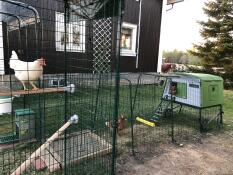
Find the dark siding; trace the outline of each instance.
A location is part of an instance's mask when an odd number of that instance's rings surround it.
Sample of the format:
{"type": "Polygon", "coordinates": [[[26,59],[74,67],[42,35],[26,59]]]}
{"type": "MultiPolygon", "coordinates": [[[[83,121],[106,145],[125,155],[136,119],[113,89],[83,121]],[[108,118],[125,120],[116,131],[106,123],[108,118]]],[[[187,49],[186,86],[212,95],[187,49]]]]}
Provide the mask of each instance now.
{"type": "MultiPolygon", "coordinates": [[[[139,1],[133,0],[125,0],[125,6],[123,18],[123,22],[127,22],[129,23],[138,25],[139,15],[139,1]]],[[[122,72],[134,72],[136,71],[135,67],[136,63],[136,57],[128,56],[123,56],[121,57],[120,70],[122,72]]]]}
{"type": "Polygon", "coordinates": [[[139,3],[140,5],[139,1],[133,0],[125,0],[124,9],[125,7],[124,11],[123,20],[124,22],[128,22],[134,24],[138,24],[139,12],[139,3]]]}
{"type": "MultiPolygon", "coordinates": [[[[136,69],[136,57],[129,57],[121,56],[121,72],[133,72],[137,71],[144,72],[157,72],[157,65],[159,48],[160,32],[161,19],[162,7],[162,0],[142,0],[142,6],[141,27],[139,49],[139,62],[138,69],[136,69]]],[[[123,21],[134,24],[138,24],[139,12],[139,8],[140,2],[133,0],[125,0],[125,12],[123,17],[123,21]]]]}
{"type": "MultiPolygon", "coordinates": [[[[33,6],[37,9],[41,18],[39,23],[37,24],[38,32],[38,45],[36,48],[36,41],[34,24],[27,28],[27,33],[25,28],[21,28],[21,47],[17,41],[19,36],[17,31],[10,32],[9,37],[9,49],[7,43],[4,44],[5,50],[5,57],[6,73],[9,73],[9,68],[8,64],[11,53],[12,50],[16,50],[20,59],[24,61],[33,61],[37,59],[37,57],[45,57],[47,65],[44,70],[45,73],[60,73],[64,72],[65,68],[65,56],[64,52],[60,51],[56,51],[55,38],[56,33],[55,30],[55,11],[64,12],[64,5],[63,1],[51,0],[42,0],[38,1],[20,0],[33,6]],[[28,43],[26,46],[26,42],[28,43]],[[18,51],[21,50],[21,52],[18,51]]],[[[90,47],[91,35],[89,34],[92,26],[87,21],[86,34],[86,53],[74,52],[67,52],[66,56],[68,65],[68,72],[92,72],[92,53],[87,52],[91,50],[90,47]]]]}
{"type": "MultiPolygon", "coordinates": [[[[39,57],[43,56],[47,62],[47,66],[45,69],[45,73],[55,73],[64,72],[65,55],[64,52],[56,51],[55,42],[55,12],[57,11],[64,12],[64,6],[63,1],[51,0],[29,1],[31,0],[20,0],[33,6],[38,9],[39,14],[41,18],[41,22],[37,25],[38,27],[39,46],[36,48],[34,25],[30,26],[27,31],[25,29],[21,29],[21,37],[22,41],[21,48],[17,41],[18,36],[18,32],[10,32],[10,38],[9,49],[4,38],[4,44],[6,73],[9,73],[9,69],[8,64],[12,49],[17,50],[21,49],[24,51],[19,54],[20,59],[27,61],[32,61],[36,59],[38,54],[39,57]],[[36,54],[37,48],[39,52],[40,53],[36,54]],[[26,46],[26,40],[28,43],[26,46]]],[[[157,65],[159,45],[160,29],[162,5],[162,0],[143,0],[142,10],[141,33],[140,39],[139,68],[140,69],[136,70],[136,57],[121,57],[121,62],[120,67],[122,72],[128,72],[143,71],[148,72],[157,70],[157,65]]],[[[92,60],[91,44],[92,40],[91,36],[92,26],[89,22],[86,31],[86,53],[68,52],[66,55],[69,67],[67,72],[92,72],[92,60]]],[[[139,2],[134,0],[125,0],[125,8],[123,17],[123,21],[134,24],[138,24],[139,6],[139,2]]],[[[6,32],[4,29],[4,34],[6,37],[6,32]]]]}
{"type": "Polygon", "coordinates": [[[138,71],[143,72],[156,72],[157,70],[158,54],[159,50],[160,30],[161,23],[162,5],[162,0],[143,0],[142,11],[141,30],[140,41],[139,62],[139,66],[138,71]]]}
{"type": "Polygon", "coordinates": [[[125,57],[126,56],[122,57],[124,56],[121,57],[120,67],[120,71],[123,72],[133,72],[137,71],[135,69],[136,58],[134,57],[127,57],[129,56],[125,57]]]}

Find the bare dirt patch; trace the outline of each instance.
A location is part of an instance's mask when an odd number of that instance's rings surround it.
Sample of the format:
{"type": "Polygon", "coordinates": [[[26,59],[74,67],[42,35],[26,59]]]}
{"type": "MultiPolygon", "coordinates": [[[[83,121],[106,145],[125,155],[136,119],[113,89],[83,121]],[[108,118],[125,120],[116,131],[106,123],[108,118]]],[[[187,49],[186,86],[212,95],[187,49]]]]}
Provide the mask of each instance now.
{"type": "Polygon", "coordinates": [[[228,132],[215,135],[211,134],[202,137],[201,141],[194,143],[185,144],[185,145],[181,147],[171,143],[161,144],[155,144],[153,149],[147,150],[142,146],[138,147],[139,154],[137,152],[136,158],[132,156],[125,154],[120,157],[117,162],[117,174],[122,175],[188,175],[233,175],[233,132],[228,132]]]}

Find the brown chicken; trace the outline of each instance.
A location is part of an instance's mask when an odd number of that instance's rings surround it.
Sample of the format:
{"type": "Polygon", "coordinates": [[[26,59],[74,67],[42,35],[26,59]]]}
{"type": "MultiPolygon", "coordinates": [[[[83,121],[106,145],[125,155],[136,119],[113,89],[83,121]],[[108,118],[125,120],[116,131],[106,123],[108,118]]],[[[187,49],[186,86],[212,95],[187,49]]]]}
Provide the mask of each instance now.
{"type": "MultiPolygon", "coordinates": [[[[126,120],[124,116],[123,115],[122,113],[118,119],[117,126],[117,132],[119,135],[119,131],[123,130],[125,128],[125,124],[126,120]]],[[[105,125],[110,128],[113,128],[113,122],[111,121],[109,122],[105,122],[105,125]]]]}

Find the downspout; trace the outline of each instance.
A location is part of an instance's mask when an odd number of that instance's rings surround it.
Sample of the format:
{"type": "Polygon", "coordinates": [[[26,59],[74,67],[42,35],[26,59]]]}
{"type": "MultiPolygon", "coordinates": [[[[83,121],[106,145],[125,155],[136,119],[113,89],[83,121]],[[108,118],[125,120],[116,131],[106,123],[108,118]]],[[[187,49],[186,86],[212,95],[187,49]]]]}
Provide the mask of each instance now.
{"type": "MultiPolygon", "coordinates": [[[[2,77],[1,81],[3,85],[3,77],[5,73],[4,57],[4,53],[3,49],[4,51],[3,44],[0,49],[2,49],[2,51],[1,51],[3,54],[2,61],[0,57],[0,65],[1,69],[0,67],[0,75],[1,73],[2,77]],[[1,66],[1,62],[3,64],[1,68],[1,66]]],[[[0,32],[1,36],[0,38],[2,45],[3,43],[3,33],[2,20],[0,23],[0,32]]]]}
{"type": "Polygon", "coordinates": [[[141,23],[141,18],[142,4],[142,0],[138,0],[140,1],[139,8],[139,17],[138,22],[139,20],[138,27],[137,42],[137,50],[136,55],[137,53],[136,60],[136,69],[138,69],[139,55],[139,51],[140,37],[141,23]]]}

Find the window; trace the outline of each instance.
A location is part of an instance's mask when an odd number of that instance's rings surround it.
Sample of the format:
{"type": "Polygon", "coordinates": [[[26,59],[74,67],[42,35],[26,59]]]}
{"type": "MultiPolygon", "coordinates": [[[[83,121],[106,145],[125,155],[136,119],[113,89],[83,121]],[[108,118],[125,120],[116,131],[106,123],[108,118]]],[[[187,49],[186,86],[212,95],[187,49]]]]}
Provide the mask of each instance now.
{"type": "Polygon", "coordinates": [[[176,96],[177,97],[187,99],[187,85],[186,83],[176,82],[171,82],[170,86],[170,90],[169,93],[176,96]]]}
{"type": "Polygon", "coordinates": [[[122,25],[121,40],[121,55],[124,56],[136,56],[136,43],[137,29],[137,25],[127,23],[123,23],[122,25]]]}
{"type": "Polygon", "coordinates": [[[85,21],[83,20],[79,22],[70,22],[66,25],[67,27],[67,32],[65,36],[64,21],[64,13],[62,13],[56,12],[56,51],[64,51],[65,49],[65,40],[67,44],[66,47],[67,51],[72,52],[85,52],[85,21]]]}
{"type": "Polygon", "coordinates": [[[185,83],[177,83],[177,92],[176,96],[182,98],[187,99],[187,84],[185,83]]]}

